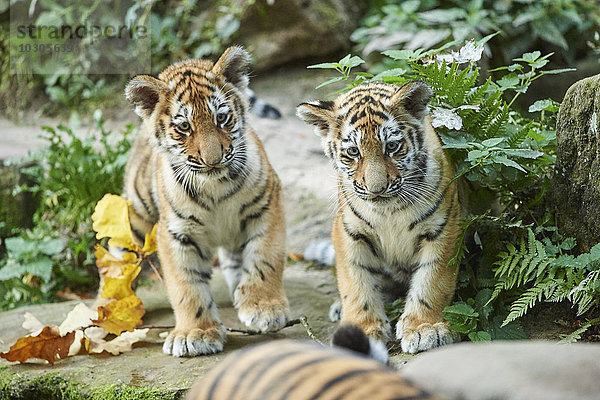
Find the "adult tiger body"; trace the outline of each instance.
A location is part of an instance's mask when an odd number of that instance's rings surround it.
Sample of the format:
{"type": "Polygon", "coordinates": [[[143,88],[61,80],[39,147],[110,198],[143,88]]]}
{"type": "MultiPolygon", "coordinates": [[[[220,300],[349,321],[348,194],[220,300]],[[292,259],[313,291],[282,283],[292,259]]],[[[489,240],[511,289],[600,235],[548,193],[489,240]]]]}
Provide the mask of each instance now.
{"type": "Polygon", "coordinates": [[[370,399],[375,400],[436,400],[435,396],[402,378],[397,372],[385,365],[369,358],[340,348],[328,348],[314,342],[286,340],[279,340],[253,346],[232,353],[195,384],[187,395],[187,400],[259,400],[282,399],[288,400],[331,399],[358,400],[370,399]]]}
{"type": "Polygon", "coordinates": [[[213,251],[217,248],[220,264],[240,320],[251,328],[266,331],[284,326],[288,318],[288,303],[282,287],[282,275],[285,259],[285,228],[279,179],[269,163],[259,138],[248,126],[246,118],[248,100],[245,92],[248,82],[249,54],[240,47],[230,47],[215,64],[206,60],[189,60],[170,66],[156,78],[144,75],[134,77],[126,87],[126,96],[136,107],[136,112],[143,121],[126,167],[124,193],[134,206],[131,218],[132,230],[139,241],[158,220],[157,240],[159,257],[169,297],[175,313],[176,325],[165,341],[163,352],[177,356],[192,356],[222,351],[226,333],[209,290],[212,271],[213,251]]]}
{"type": "Polygon", "coordinates": [[[391,301],[407,290],[405,309],[396,327],[395,337],[401,340],[402,351],[413,353],[452,342],[454,336],[443,321],[443,309],[450,303],[455,289],[456,271],[447,266],[459,231],[458,224],[460,213],[456,188],[452,182],[453,168],[441,148],[441,143],[427,115],[427,105],[434,92],[428,85],[419,81],[412,81],[402,87],[378,82],[359,85],[331,102],[311,102],[301,104],[297,110],[298,117],[315,126],[327,156],[331,158],[338,174],[338,211],[333,223],[332,238],[336,255],[336,270],[342,307],[341,322],[356,324],[371,336],[386,340],[391,337],[391,327],[385,312],[384,301],[391,301]]]}

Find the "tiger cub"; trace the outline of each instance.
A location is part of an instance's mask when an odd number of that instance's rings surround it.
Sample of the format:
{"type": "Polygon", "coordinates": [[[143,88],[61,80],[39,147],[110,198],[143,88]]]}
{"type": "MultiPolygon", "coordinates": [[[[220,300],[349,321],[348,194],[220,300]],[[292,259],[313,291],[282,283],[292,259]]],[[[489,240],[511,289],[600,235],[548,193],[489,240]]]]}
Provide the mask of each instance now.
{"type": "MultiPolygon", "coordinates": [[[[382,400],[434,400],[439,398],[408,381],[391,368],[357,353],[340,348],[328,348],[314,342],[286,340],[278,340],[249,347],[232,353],[193,385],[186,397],[187,400],[258,400],[281,399],[291,400],[330,399],[361,400],[365,399],[382,400]]],[[[333,339],[333,345],[343,347],[345,343],[336,343],[336,336],[354,336],[350,339],[355,342],[358,330],[348,331],[346,327],[340,327],[333,339]]],[[[358,337],[368,349],[369,341],[361,331],[362,339],[358,337]]]]}
{"type": "Polygon", "coordinates": [[[247,124],[248,100],[246,96],[250,56],[242,47],[229,47],[216,63],[205,60],[189,60],[169,66],[156,78],[146,75],[135,76],[127,85],[125,95],[144,122],[133,146],[126,168],[124,192],[135,210],[131,216],[132,230],[139,241],[158,220],[157,240],[158,252],[170,301],[175,313],[176,324],[164,343],[163,351],[174,356],[193,356],[223,351],[225,332],[209,289],[214,249],[218,250],[219,261],[240,320],[250,328],[266,331],[282,327],[288,320],[288,302],[282,286],[282,276],[285,259],[285,227],[280,180],[270,165],[260,140],[247,124]]]}
{"type": "Polygon", "coordinates": [[[460,216],[456,187],[452,182],[453,168],[441,148],[441,143],[431,124],[427,105],[434,92],[425,82],[413,81],[401,87],[379,82],[360,84],[334,101],[318,101],[299,104],[296,114],[306,122],[315,126],[327,156],[332,160],[338,176],[338,211],[333,223],[332,238],[336,255],[336,271],[342,306],[341,323],[355,323],[370,336],[386,340],[391,337],[391,326],[385,312],[384,301],[391,301],[407,290],[405,309],[396,326],[395,337],[400,340],[403,352],[414,353],[453,342],[453,335],[442,319],[444,307],[450,303],[455,289],[456,271],[447,266],[459,231],[458,224],[460,216]]]}

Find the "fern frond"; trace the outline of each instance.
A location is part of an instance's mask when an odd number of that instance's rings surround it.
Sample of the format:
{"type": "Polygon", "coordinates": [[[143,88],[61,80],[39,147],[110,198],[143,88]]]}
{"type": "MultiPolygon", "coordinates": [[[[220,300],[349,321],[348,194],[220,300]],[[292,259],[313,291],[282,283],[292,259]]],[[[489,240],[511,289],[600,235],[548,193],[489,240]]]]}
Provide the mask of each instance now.
{"type": "Polygon", "coordinates": [[[526,314],[528,310],[532,308],[536,304],[541,301],[544,296],[546,290],[548,290],[548,286],[553,284],[553,280],[545,280],[527,290],[516,300],[512,304],[508,315],[501,326],[505,326],[509,323],[526,314]]]}
{"type": "Polygon", "coordinates": [[[590,328],[595,325],[600,325],[600,318],[594,318],[596,319],[589,320],[578,329],[568,335],[562,335],[561,342],[564,343],[572,343],[576,342],[581,339],[582,334],[586,332],[590,328]]]}

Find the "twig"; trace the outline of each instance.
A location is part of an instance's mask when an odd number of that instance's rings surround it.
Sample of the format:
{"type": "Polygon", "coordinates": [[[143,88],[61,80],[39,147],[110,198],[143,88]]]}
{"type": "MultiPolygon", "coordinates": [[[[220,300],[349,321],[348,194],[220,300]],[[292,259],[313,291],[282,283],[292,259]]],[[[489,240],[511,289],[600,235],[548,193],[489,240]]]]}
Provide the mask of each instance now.
{"type": "MultiPolygon", "coordinates": [[[[249,330],[233,328],[225,327],[228,332],[236,333],[240,333],[248,335],[256,335],[266,333],[259,331],[253,330],[249,330]]],[[[275,330],[266,332],[267,333],[274,333],[278,332],[283,329],[289,327],[299,324],[304,324],[301,319],[295,319],[289,321],[282,327],[275,330]]],[[[171,329],[175,327],[172,325],[163,325],[165,326],[157,325],[144,325],[137,328],[140,329],[171,329]]]]}
{"type": "Polygon", "coordinates": [[[164,285],[164,282],[162,278],[160,273],[154,265],[151,260],[150,257],[147,257],[147,260],[149,264],[153,270],[154,272],[157,276],[160,282],[164,285]]]}
{"type": "Polygon", "coordinates": [[[306,316],[302,316],[299,320],[301,322],[304,327],[309,337],[316,342],[322,345],[326,345],[323,342],[318,339],[317,339],[308,323],[307,317],[306,316]]]}
{"type": "MultiPolygon", "coordinates": [[[[226,330],[229,332],[241,333],[249,335],[255,335],[265,333],[260,331],[250,330],[239,329],[226,327],[226,330]]],[[[302,323],[301,318],[300,319],[296,319],[288,321],[284,326],[275,330],[266,332],[267,333],[274,333],[278,332],[283,329],[289,327],[302,323]]]]}

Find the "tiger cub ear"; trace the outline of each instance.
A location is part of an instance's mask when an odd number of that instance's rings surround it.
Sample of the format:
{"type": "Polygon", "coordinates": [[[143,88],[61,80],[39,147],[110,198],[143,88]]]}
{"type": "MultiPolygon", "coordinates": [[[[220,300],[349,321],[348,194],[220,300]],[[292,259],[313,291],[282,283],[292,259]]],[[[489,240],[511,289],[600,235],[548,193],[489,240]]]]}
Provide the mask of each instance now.
{"type": "Polygon", "coordinates": [[[213,67],[212,72],[217,75],[223,75],[227,81],[244,91],[247,87],[249,82],[249,76],[251,58],[249,53],[242,46],[232,46],[225,50],[213,67]]]}
{"type": "Polygon", "coordinates": [[[129,81],[125,89],[125,96],[135,107],[135,112],[143,119],[148,118],[154,110],[160,98],[161,93],[167,92],[168,88],[166,84],[158,79],[148,75],[138,75],[129,81]]]}
{"type": "Polygon", "coordinates": [[[335,119],[334,104],[332,101],[314,101],[312,102],[301,103],[296,110],[296,115],[305,122],[315,126],[315,133],[319,136],[327,136],[330,127],[335,119]]]}
{"type": "Polygon", "coordinates": [[[433,89],[426,83],[420,80],[416,80],[407,83],[404,85],[392,96],[391,103],[393,105],[402,107],[417,119],[422,119],[428,112],[428,108],[427,106],[434,94],[433,89]]]}

